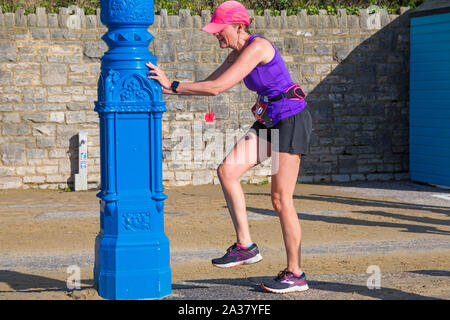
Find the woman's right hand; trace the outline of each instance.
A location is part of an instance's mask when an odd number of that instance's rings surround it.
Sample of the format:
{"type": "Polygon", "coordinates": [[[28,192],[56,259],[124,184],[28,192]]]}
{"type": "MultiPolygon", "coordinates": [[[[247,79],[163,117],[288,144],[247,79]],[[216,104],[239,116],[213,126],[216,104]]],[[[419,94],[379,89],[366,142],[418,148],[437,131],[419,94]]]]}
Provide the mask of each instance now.
{"type": "Polygon", "coordinates": [[[172,82],[168,79],[163,70],[149,62],[145,65],[151,69],[147,74],[155,74],[147,77],[149,79],[153,79],[158,81],[162,87],[163,91],[163,93],[170,93],[172,92],[171,87],[172,82]]]}

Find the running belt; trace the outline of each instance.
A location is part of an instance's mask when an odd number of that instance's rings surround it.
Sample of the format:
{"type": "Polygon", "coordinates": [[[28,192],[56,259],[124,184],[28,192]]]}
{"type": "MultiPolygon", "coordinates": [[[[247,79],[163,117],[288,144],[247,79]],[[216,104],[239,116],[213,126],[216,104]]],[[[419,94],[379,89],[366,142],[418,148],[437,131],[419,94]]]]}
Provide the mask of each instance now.
{"type": "Polygon", "coordinates": [[[295,84],[289,88],[286,92],[283,92],[277,96],[276,96],[272,98],[268,98],[268,101],[271,102],[277,101],[283,98],[284,97],[291,99],[299,99],[303,100],[307,96],[298,84],[295,84]]]}

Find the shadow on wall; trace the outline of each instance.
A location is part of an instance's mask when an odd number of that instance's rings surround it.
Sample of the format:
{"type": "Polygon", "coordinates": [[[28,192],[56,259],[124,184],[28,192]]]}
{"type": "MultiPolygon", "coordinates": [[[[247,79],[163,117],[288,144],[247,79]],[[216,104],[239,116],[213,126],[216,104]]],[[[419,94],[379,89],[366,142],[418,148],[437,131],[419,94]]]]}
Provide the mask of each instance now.
{"type": "Polygon", "coordinates": [[[70,163],[70,176],[67,180],[67,186],[73,190],[74,190],[75,176],[78,172],[78,168],[79,142],[79,134],[76,134],[69,139],[69,149],[67,153],[69,157],[70,163]]]}
{"type": "MultiPolygon", "coordinates": [[[[406,12],[354,48],[352,43],[360,43],[360,35],[346,35],[346,42],[329,45],[312,44],[313,53],[319,57],[332,54],[334,62],[340,62],[333,71],[323,70],[326,75],[307,97],[308,107],[313,118],[313,130],[309,154],[304,157],[301,166],[301,175],[316,175],[313,182],[328,182],[332,175],[334,181],[344,182],[350,180],[350,174],[361,174],[351,178],[360,180],[373,179],[389,180],[394,178],[394,173],[409,173],[409,18],[406,12]]],[[[311,69],[312,65],[304,63],[301,72],[301,84],[306,87],[319,81],[315,75],[321,71],[311,69]]],[[[363,33],[372,31],[361,29],[363,33]]],[[[304,51],[309,50],[304,43],[304,51]]]]}

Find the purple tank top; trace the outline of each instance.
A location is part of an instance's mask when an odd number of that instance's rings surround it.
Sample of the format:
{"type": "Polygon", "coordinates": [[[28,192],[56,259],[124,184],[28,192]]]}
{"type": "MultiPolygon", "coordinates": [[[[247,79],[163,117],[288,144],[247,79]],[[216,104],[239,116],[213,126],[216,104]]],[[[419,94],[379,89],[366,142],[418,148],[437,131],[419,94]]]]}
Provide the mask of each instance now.
{"type": "MultiPolygon", "coordinates": [[[[272,45],[275,50],[275,54],[272,60],[266,64],[257,66],[243,79],[246,86],[249,90],[255,91],[261,95],[267,96],[270,98],[277,96],[291,87],[294,83],[279,52],[273,44],[272,45]]],[[[281,120],[296,114],[305,108],[307,103],[304,100],[283,98],[279,100],[268,104],[266,112],[271,119],[273,126],[281,120]]],[[[255,36],[251,36],[248,41],[248,45],[257,37],[255,36]]]]}

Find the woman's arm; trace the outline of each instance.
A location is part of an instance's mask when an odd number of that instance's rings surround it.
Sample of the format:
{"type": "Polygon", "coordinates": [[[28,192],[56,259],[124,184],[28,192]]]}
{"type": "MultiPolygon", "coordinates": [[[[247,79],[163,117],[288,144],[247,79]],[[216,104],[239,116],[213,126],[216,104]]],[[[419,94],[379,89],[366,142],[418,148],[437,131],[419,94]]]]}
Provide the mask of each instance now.
{"type": "Polygon", "coordinates": [[[187,95],[196,94],[206,91],[208,95],[217,95],[229,89],[241,81],[246,76],[264,59],[266,47],[265,44],[258,41],[253,41],[249,46],[244,49],[234,62],[220,74],[217,78],[202,82],[186,83],[180,83],[180,84],[177,90],[182,94],[189,94],[187,95]]]}
{"type": "MultiPolygon", "coordinates": [[[[184,95],[215,96],[227,90],[235,85],[246,76],[261,62],[273,51],[271,44],[265,41],[253,41],[238,57],[235,62],[228,66],[225,63],[217,70],[206,79],[202,81],[190,83],[180,83],[175,94],[184,95]]],[[[172,93],[170,87],[172,82],[168,80],[163,71],[149,62],[147,65],[152,69],[149,73],[156,74],[147,78],[158,80],[161,83],[164,93],[172,93]]]]}
{"type": "MultiPolygon", "coordinates": [[[[224,61],[213,73],[209,75],[206,79],[198,81],[196,82],[203,82],[217,79],[219,76],[221,74],[230,66],[232,65],[234,60],[235,60],[235,53],[231,52],[224,61]]],[[[162,86],[162,90],[164,94],[176,95],[180,94],[173,92],[171,89],[167,89],[162,86]]],[[[155,70],[156,68],[150,62],[146,64],[149,68],[150,68],[155,70]]],[[[148,74],[152,74],[152,71],[149,71],[148,74]]]]}
{"type": "Polygon", "coordinates": [[[199,82],[208,81],[217,79],[217,78],[231,66],[236,59],[236,56],[234,51],[232,51],[227,57],[221,65],[211,74],[205,79],[197,82],[199,82]]]}

